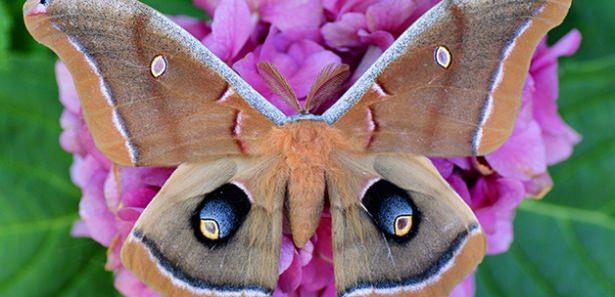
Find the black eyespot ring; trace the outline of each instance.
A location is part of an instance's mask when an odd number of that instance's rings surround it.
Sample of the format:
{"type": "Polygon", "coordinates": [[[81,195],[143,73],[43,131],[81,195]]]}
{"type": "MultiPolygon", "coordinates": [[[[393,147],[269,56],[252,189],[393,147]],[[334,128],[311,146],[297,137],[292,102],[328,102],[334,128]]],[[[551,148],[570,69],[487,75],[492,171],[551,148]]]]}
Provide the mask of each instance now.
{"type": "Polygon", "coordinates": [[[222,186],[204,196],[202,201],[195,210],[192,216],[192,225],[196,238],[203,243],[209,246],[223,243],[229,239],[239,228],[245,220],[251,207],[250,201],[244,190],[234,184],[229,183],[222,186]]]}
{"type": "Polygon", "coordinates": [[[412,238],[418,231],[420,220],[420,213],[414,204],[408,191],[404,190],[390,182],[385,180],[379,180],[368,189],[361,201],[369,213],[376,226],[388,237],[400,241],[406,241],[412,238]]]}
{"type": "Polygon", "coordinates": [[[48,4],[48,0],[40,0],[40,2],[39,3],[43,5],[47,5],[48,4]]]}

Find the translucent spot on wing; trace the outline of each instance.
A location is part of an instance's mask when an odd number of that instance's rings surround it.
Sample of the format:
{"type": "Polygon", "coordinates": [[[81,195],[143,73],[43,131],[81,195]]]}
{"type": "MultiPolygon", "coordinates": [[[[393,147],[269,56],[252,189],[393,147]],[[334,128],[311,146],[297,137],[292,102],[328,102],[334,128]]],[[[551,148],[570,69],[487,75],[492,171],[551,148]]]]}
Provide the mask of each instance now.
{"type": "Polygon", "coordinates": [[[152,60],[150,69],[151,73],[154,78],[157,78],[161,76],[166,72],[168,65],[167,61],[165,57],[161,55],[158,55],[152,60]]]}
{"type": "Polygon", "coordinates": [[[452,60],[452,56],[450,52],[447,48],[443,46],[440,46],[436,48],[434,55],[435,60],[438,65],[446,69],[450,67],[452,60]]]}

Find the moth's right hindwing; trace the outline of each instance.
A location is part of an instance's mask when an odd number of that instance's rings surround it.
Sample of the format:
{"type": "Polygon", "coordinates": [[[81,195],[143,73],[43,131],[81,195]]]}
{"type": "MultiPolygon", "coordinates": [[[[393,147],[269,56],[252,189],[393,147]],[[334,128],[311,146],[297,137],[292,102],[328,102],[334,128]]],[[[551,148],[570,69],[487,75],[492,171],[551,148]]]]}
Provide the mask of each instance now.
{"type": "Polygon", "coordinates": [[[219,296],[227,294],[239,296],[269,296],[275,289],[278,277],[278,264],[282,231],[282,205],[286,175],[274,170],[272,161],[241,161],[228,159],[212,163],[180,166],[141,216],[122,250],[122,260],[128,269],[154,289],[166,296],[219,296]]]}

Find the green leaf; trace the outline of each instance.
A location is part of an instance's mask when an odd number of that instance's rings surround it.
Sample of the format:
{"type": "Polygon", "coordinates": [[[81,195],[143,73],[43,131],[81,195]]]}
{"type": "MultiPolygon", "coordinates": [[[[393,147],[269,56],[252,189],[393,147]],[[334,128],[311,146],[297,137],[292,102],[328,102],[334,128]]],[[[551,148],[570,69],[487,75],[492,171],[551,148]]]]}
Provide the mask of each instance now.
{"type": "Polygon", "coordinates": [[[110,272],[103,270],[106,259],[105,249],[90,239],[73,239],[69,233],[73,223],[78,217],[78,204],[80,193],[70,181],[68,175],[71,157],[61,150],[58,143],[60,128],[58,121],[62,108],[58,101],[53,70],[54,60],[45,55],[13,55],[7,61],[7,68],[0,71],[0,135],[3,135],[0,146],[0,264],[0,296],[106,296],[114,294],[110,272]]]}
{"type": "MultiPolygon", "coordinates": [[[[610,171],[615,167],[614,115],[615,111],[615,56],[609,57],[615,47],[615,24],[611,15],[615,8],[615,1],[609,0],[573,1],[573,8],[564,25],[556,30],[551,37],[558,38],[573,28],[579,28],[585,40],[576,59],[586,61],[567,63],[561,67],[562,96],[560,103],[564,118],[584,136],[584,141],[576,149],[570,160],[551,168],[556,187],[544,201],[523,203],[519,210],[515,224],[515,241],[509,253],[489,258],[481,265],[478,276],[478,296],[614,296],[615,256],[614,229],[615,201],[612,197],[615,190],[610,171]]],[[[27,34],[21,16],[22,1],[0,0],[0,64],[5,61],[6,69],[0,69],[0,219],[0,296],[107,296],[115,294],[110,273],[104,270],[105,250],[91,239],[76,239],[69,236],[70,227],[78,215],[77,210],[80,193],[72,184],[68,176],[71,155],[62,152],[58,143],[60,106],[58,102],[53,69],[54,58],[50,52],[39,45],[27,34]],[[9,58],[2,58],[3,46],[10,49],[9,58]]],[[[190,0],[145,0],[144,2],[168,15],[188,15],[204,19],[203,11],[193,6],[190,0]]]]}
{"type": "MultiPolygon", "coordinates": [[[[10,46],[13,51],[25,53],[34,52],[45,53],[51,57],[53,55],[41,46],[29,36],[22,19],[22,7],[25,0],[0,0],[0,6],[4,6],[8,11],[9,14],[5,19],[0,12],[0,41],[3,37],[10,40],[10,46]],[[3,20],[13,25],[10,30],[10,34],[6,34],[2,33],[2,24],[3,20]]],[[[204,11],[194,6],[191,0],[144,0],[143,2],[160,11],[168,15],[186,15],[202,19],[206,18],[204,11]]]]}
{"type": "Polygon", "coordinates": [[[570,12],[563,25],[555,29],[551,37],[552,40],[556,40],[575,27],[580,30],[583,36],[583,42],[579,51],[575,56],[578,59],[588,60],[612,54],[615,47],[615,23],[613,20],[613,13],[615,10],[615,1],[609,0],[602,0],[580,1],[573,0],[570,12]]]}
{"type": "Polygon", "coordinates": [[[559,206],[545,202],[526,202],[521,207],[515,222],[515,240],[509,252],[495,257],[490,257],[479,267],[478,278],[478,296],[615,296],[615,268],[612,264],[615,258],[612,252],[615,248],[615,219],[599,212],[559,206]]]}
{"type": "Polygon", "coordinates": [[[185,15],[203,19],[205,18],[205,14],[203,10],[194,6],[191,0],[177,0],[173,1],[165,0],[144,0],[141,2],[145,3],[159,11],[160,11],[168,15],[185,15]]]}
{"type": "Polygon", "coordinates": [[[11,27],[12,23],[8,13],[8,11],[3,2],[0,2],[0,69],[6,66],[6,60],[8,56],[9,42],[9,34],[11,27]]]}
{"type": "Polygon", "coordinates": [[[529,201],[522,204],[515,221],[515,239],[509,252],[505,254],[487,258],[479,268],[478,279],[478,296],[615,296],[615,243],[615,204],[613,197],[615,189],[611,172],[615,166],[615,118],[615,56],[592,61],[564,63],[561,68],[561,90],[560,109],[566,121],[576,128],[584,138],[570,159],[552,168],[552,173],[555,185],[553,191],[542,201],[529,201]]]}

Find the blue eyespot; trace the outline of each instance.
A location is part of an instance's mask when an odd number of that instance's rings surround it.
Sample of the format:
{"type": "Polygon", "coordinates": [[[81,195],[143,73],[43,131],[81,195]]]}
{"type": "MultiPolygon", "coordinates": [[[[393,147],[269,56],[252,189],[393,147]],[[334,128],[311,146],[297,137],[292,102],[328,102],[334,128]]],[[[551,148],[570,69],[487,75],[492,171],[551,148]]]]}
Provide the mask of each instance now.
{"type": "Polygon", "coordinates": [[[208,243],[213,243],[227,239],[237,231],[245,219],[250,209],[251,204],[247,195],[242,189],[233,184],[226,184],[205,195],[203,200],[199,205],[193,216],[193,225],[197,238],[208,243]]]}
{"type": "Polygon", "coordinates": [[[413,204],[410,196],[408,192],[385,180],[380,180],[372,185],[366,192],[362,200],[363,204],[380,230],[390,236],[401,239],[408,238],[416,232],[418,224],[418,213],[413,204]]]}

